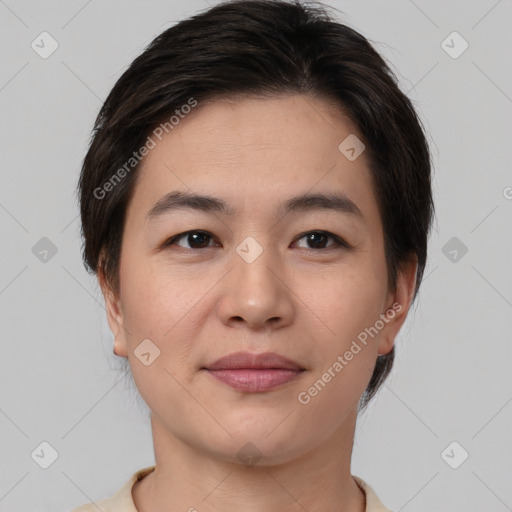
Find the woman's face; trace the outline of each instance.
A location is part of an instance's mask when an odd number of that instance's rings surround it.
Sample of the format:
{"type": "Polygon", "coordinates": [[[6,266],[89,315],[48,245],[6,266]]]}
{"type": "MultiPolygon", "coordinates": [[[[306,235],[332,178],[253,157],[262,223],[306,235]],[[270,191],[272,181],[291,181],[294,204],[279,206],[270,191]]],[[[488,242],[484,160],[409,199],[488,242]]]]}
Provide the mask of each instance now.
{"type": "Polygon", "coordinates": [[[368,385],[378,353],[388,353],[406,314],[413,285],[412,270],[407,281],[400,280],[397,293],[389,294],[381,223],[365,153],[353,159],[362,148],[354,137],[358,133],[354,125],[323,101],[309,96],[298,95],[268,99],[221,100],[197,107],[157,143],[142,162],[136,188],[127,211],[120,265],[120,295],[115,301],[106,293],[109,324],[115,335],[118,355],[128,356],[136,385],[162,431],[196,448],[225,459],[236,460],[250,442],[269,464],[288,461],[350,431],[360,396],[368,385]],[[235,370],[222,373],[231,383],[215,377],[221,373],[208,370],[216,360],[235,352],[276,353],[294,361],[302,371],[270,370],[235,370]],[[177,208],[166,195],[179,192],[191,199],[177,208]],[[195,195],[210,197],[212,201],[192,200],[195,195]]]}

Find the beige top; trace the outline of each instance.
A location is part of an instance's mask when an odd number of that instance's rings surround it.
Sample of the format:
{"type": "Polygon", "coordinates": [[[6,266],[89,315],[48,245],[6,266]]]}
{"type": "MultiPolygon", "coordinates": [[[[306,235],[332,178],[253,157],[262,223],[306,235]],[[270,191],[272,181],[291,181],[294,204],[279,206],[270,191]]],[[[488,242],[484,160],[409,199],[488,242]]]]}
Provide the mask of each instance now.
{"type": "MultiPolygon", "coordinates": [[[[138,512],[134,504],[131,492],[133,486],[136,481],[140,480],[155,469],[155,466],[150,466],[140,470],[133,474],[130,478],[114,495],[109,498],[105,498],[95,503],[86,504],[72,510],[71,512],[98,512],[98,508],[103,512],[138,512]]],[[[371,487],[360,478],[356,476],[352,475],[354,479],[366,495],[366,503],[365,512],[392,512],[383,505],[371,487]]]]}

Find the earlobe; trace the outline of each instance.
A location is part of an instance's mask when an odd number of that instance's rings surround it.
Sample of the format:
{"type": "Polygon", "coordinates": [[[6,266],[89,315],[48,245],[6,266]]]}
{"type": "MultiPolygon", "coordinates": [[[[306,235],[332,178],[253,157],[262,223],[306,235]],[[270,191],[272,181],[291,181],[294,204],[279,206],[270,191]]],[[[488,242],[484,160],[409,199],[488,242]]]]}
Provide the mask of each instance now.
{"type": "Polygon", "coordinates": [[[389,320],[386,326],[383,330],[379,342],[378,355],[386,355],[391,351],[394,345],[396,336],[404,323],[413,300],[416,283],[416,276],[418,264],[416,255],[413,255],[408,261],[403,263],[398,271],[396,289],[388,298],[387,306],[385,315],[389,320]]]}

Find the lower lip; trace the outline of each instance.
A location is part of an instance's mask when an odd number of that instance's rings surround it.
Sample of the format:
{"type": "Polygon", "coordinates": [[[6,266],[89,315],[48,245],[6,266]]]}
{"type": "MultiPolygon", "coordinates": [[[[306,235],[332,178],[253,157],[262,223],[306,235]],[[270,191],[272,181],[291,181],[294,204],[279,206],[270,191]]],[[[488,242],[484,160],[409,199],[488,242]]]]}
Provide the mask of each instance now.
{"type": "Polygon", "coordinates": [[[272,390],[298,377],[303,371],[298,371],[283,369],[238,369],[234,370],[207,370],[210,374],[219,380],[238,390],[249,392],[260,392],[272,390]]]}

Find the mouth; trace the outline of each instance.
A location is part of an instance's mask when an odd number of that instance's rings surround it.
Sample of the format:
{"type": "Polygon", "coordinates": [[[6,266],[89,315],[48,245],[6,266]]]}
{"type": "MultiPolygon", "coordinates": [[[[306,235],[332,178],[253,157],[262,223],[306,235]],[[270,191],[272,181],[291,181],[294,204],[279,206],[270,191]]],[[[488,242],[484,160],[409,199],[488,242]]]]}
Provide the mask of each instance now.
{"type": "Polygon", "coordinates": [[[273,390],[297,378],[306,370],[294,361],[278,354],[274,353],[253,354],[246,352],[236,352],[228,355],[203,368],[213,377],[235,389],[246,392],[261,392],[273,390]]]}

